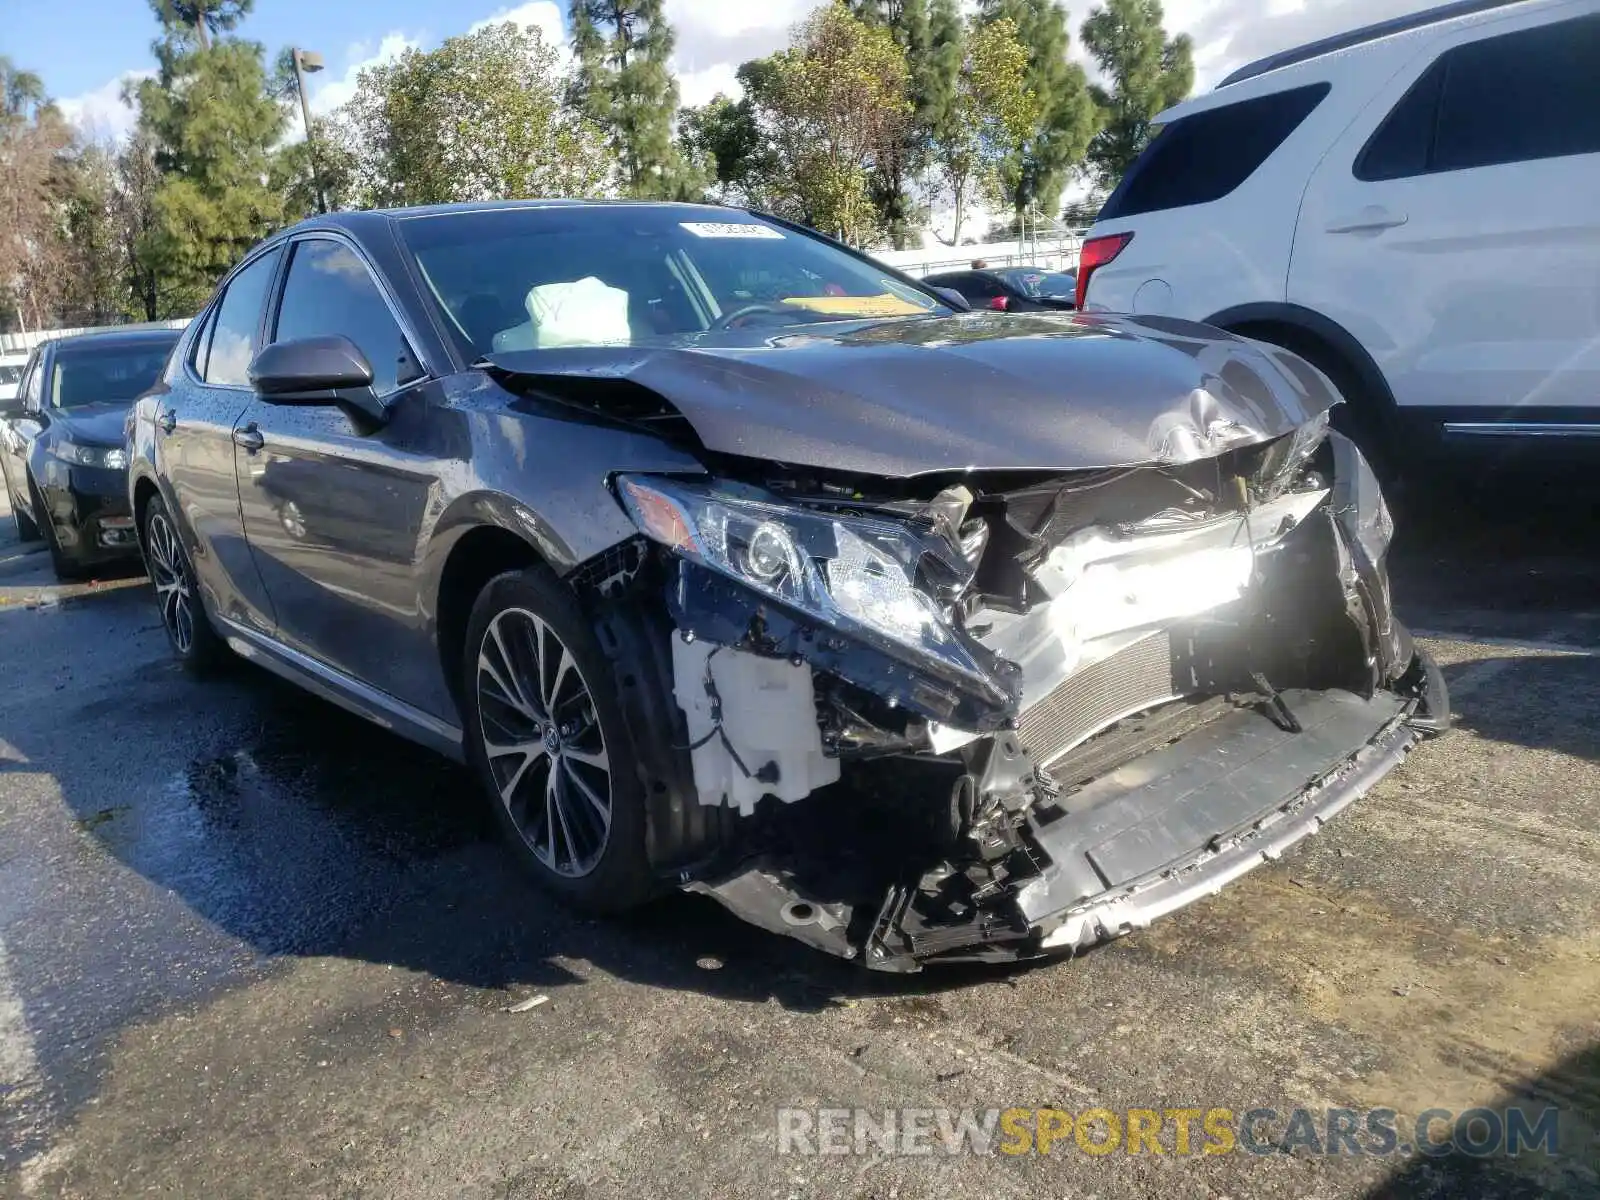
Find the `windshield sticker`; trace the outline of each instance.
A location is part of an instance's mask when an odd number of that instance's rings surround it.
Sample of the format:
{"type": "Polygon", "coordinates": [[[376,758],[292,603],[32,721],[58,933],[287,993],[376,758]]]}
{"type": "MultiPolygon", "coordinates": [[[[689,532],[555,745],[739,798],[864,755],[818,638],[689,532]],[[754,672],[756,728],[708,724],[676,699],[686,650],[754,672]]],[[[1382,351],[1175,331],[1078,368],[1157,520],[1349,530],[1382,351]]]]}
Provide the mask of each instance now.
{"type": "Polygon", "coordinates": [[[681,222],[680,227],[697,237],[710,238],[784,239],[783,233],[776,229],[765,225],[750,223],[681,222]]]}

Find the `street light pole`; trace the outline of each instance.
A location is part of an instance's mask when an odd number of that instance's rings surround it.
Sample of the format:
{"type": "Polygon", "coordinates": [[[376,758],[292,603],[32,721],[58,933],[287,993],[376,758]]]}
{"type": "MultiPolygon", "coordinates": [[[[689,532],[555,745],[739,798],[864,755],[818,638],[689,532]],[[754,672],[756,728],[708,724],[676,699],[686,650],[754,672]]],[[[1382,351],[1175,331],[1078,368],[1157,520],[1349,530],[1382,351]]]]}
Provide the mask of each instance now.
{"type": "Polygon", "coordinates": [[[299,98],[305,129],[313,182],[320,213],[327,214],[328,207],[318,168],[315,142],[304,75],[308,73],[314,73],[323,69],[324,64],[320,54],[291,47],[299,98]]]}

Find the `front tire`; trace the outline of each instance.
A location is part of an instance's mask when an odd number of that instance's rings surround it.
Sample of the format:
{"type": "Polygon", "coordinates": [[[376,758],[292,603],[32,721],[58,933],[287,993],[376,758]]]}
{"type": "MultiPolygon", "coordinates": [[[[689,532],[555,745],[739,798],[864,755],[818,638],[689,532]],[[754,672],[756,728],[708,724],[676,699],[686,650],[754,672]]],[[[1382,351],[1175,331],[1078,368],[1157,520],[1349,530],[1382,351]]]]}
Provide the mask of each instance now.
{"type": "Polygon", "coordinates": [[[34,526],[46,542],[54,573],[59,581],[69,583],[81,579],[83,574],[83,567],[68,556],[59,543],[54,527],[42,495],[30,476],[28,486],[35,516],[34,526]]]}
{"type": "Polygon", "coordinates": [[[572,593],[541,567],[498,575],[481,592],[469,620],[462,667],[465,748],[513,852],[539,886],[577,907],[592,912],[618,912],[645,902],[656,889],[646,850],[645,788],[633,768],[636,758],[608,663],[572,593]]]}
{"type": "Polygon", "coordinates": [[[39,541],[43,535],[36,521],[27,515],[17,503],[15,496],[8,496],[9,502],[19,541],[25,543],[30,543],[39,541]]]}
{"type": "Polygon", "coordinates": [[[166,504],[159,495],[151,498],[146,507],[144,519],[144,548],[147,567],[155,592],[163,626],[174,655],[185,669],[198,676],[211,675],[228,657],[226,645],[213,629],[205,612],[193,569],[166,504]]]}

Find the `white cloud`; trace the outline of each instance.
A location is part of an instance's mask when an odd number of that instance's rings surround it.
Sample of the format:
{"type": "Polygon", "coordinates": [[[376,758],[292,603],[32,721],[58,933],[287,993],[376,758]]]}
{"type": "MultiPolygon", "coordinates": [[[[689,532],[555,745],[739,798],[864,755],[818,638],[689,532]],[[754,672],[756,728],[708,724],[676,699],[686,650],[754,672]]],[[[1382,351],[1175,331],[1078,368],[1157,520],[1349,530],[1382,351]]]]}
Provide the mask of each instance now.
{"type": "Polygon", "coordinates": [[[697,107],[706,103],[720,93],[736,100],[743,98],[743,89],[736,76],[736,67],[730,63],[718,63],[704,69],[692,71],[680,71],[677,75],[681,105],[687,107],[697,107]]]}
{"type": "Polygon", "coordinates": [[[92,91],[59,101],[58,106],[62,112],[78,129],[83,137],[92,141],[123,142],[132,131],[137,115],[133,107],[122,102],[123,87],[154,75],[153,70],[137,70],[124,73],[92,91]]]}
{"type": "Polygon", "coordinates": [[[420,47],[420,39],[398,31],[392,31],[384,36],[375,48],[370,42],[355,43],[346,50],[344,73],[337,78],[322,78],[320,74],[308,78],[309,105],[314,114],[325,115],[354,98],[361,71],[394,61],[407,50],[420,47]]]}
{"type": "Polygon", "coordinates": [[[534,0],[504,9],[468,27],[467,33],[475,33],[489,26],[509,22],[525,28],[531,27],[538,30],[547,44],[559,47],[566,43],[566,35],[560,7],[551,0],[534,0]]]}

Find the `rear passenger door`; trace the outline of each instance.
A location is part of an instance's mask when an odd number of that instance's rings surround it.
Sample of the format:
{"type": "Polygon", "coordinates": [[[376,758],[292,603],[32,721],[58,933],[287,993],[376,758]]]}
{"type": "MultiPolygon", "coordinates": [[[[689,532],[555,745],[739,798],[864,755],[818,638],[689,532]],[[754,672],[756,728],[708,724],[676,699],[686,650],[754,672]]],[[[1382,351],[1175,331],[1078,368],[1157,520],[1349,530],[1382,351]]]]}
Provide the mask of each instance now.
{"type": "Polygon", "coordinates": [[[1376,359],[1402,409],[1461,432],[1516,433],[1515,425],[1559,424],[1600,405],[1600,14],[1531,26],[1525,15],[1473,27],[1404,70],[1337,142],[1312,180],[1303,203],[1290,274],[1289,299],[1330,317],[1350,330],[1376,359]]]}
{"type": "Polygon", "coordinates": [[[238,484],[245,532],[274,607],[279,641],[439,718],[450,715],[425,614],[420,609],[417,575],[423,531],[435,495],[440,459],[429,447],[427,413],[438,401],[436,383],[427,378],[381,284],[355,245],[331,234],[313,234],[294,240],[267,342],[340,334],[358,345],[374,369],[374,392],[387,408],[388,420],[382,424],[333,402],[295,403],[255,396],[239,422],[238,484]]]}

